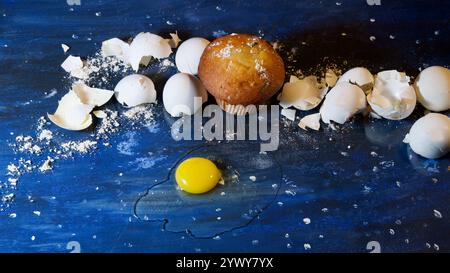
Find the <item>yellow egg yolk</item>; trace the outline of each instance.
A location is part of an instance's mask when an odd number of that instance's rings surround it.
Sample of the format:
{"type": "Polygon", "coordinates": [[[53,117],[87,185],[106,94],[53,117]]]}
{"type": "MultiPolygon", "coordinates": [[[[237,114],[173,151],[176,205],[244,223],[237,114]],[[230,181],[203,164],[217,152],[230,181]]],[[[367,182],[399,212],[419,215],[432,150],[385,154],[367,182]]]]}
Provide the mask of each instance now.
{"type": "Polygon", "coordinates": [[[187,159],[180,164],[176,170],[175,177],[177,183],[181,189],[189,193],[196,194],[200,194],[205,193],[213,189],[218,183],[221,178],[221,174],[219,170],[216,166],[212,161],[205,158],[197,157],[194,157],[187,159]]]}

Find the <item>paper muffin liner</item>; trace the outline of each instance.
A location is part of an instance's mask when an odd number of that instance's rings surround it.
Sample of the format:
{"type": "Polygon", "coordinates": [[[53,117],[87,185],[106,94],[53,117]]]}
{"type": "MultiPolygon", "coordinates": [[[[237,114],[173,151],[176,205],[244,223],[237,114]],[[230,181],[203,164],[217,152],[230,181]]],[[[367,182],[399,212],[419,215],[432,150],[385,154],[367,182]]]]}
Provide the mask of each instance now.
{"type": "Polygon", "coordinates": [[[226,112],[235,115],[241,115],[257,113],[255,107],[251,107],[255,105],[251,105],[246,106],[242,105],[233,105],[226,102],[222,100],[216,98],[216,101],[219,106],[226,112]]]}

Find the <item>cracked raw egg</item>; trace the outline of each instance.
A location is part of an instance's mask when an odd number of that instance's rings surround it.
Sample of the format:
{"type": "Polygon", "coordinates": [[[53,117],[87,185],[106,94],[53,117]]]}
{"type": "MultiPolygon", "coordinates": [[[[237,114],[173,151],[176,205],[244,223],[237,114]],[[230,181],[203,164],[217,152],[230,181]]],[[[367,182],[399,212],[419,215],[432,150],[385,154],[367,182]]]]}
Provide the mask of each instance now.
{"type": "Polygon", "coordinates": [[[183,161],[176,169],[175,178],[177,183],[181,189],[189,193],[196,194],[200,194],[205,193],[213,189],[218,184],[221,179],[221,173],[215,164],[210,160],[205,158],[199,157],[193,157],[183,161]]]}

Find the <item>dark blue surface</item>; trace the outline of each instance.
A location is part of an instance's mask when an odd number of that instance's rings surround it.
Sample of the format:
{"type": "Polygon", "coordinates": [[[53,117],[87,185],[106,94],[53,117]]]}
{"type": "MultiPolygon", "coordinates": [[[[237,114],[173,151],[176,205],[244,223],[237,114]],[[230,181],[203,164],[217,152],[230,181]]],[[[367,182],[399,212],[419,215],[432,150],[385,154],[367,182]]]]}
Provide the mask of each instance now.
{"type": "MultiPolygon", "coordinates": [[[[370,240],[380,242],[382,252],[437,251],[450,251],[450,201],[449,157],[439,160],[426,160],[415,155],[401,141],[413,122],[424,113],[420,106],[411,117],[402,121],[373,120],[357,119],[336,131],[325,128],[318,132],[304,132],[294,124],[282,124],[280,149],[256,164],[244,167],[248,174],[261,178],[261,187],[243,183],[244,190],[235,196],[227,194],[228,205],[218,214],[217,192],[199,201],[179,196],[171,180],[151,189],[162,195],[156,200],[144,198],[138,218],[133,216],[135,203],[142,194],[157,181],[162,181],[169,175],[169,168],[200,142],[175,142],[170,137],[170,123],[159,104],[157,110],[157,125],[151,130],[124,125],[121,131],[111,137],[112,148],[101,147],[94,153],[56,162],[51,174],[30,173],[21,177],[14,202],[0,212],[0,252],[67,252],[67,242],[78,241],[83,252],[223,252],[267,251],[284,252],[303,252],[307,242],[314,252],[346,251],[351,252],[368,252],[365,247],[370,240]],[[118,153],[118,144],[132,138],[136,144],[129,154],[118,153]],[[242,217],[242,210],[246,205],[260,209],[256,215],[242,217]],[[136,159],[146,159],[155,165],[136,166],[136,159]],[[202,221],[191,221],[200,208],[204,212],[202,221]],[[144,216],[156,212],[158,219],[166,222],[146,220],[144,216]],[[433,210],[441,211],[442,218],[435,217],[433,210]],[[303,218],[311,218],[310,225],[304,224],[303,218]],[[12,213],[18,214],[15,218],[8,217],[12,213]],[[40,217],[32,211],[41,211],[40,217]],[[220,215],[223,220],[213,219],[220,215]]],[[[381,6],[370,6],[364,1],[300,1],[240,1],[221,3],[206,1],[81,1],[81,6],[70,6],[64,1],[1,1],[0,6],[0,146],[0,181],[7,181],[6,166],[19,158],[7,144],[15,139],[10,134],[33,134],[36,120],[47,112],[52,112],[69,84],[59,64],[66,58],[59,45],[65,43],[71,46],[71,55],[89,56],[99,49],[101,41],[114,37],[130,37],[144,30],[165,35],[177,29],[182,39],[198,35],[210,39],[219,33],[240,32],[260,34],[270,41],[279,40],[289,49],[296,47],[295,62],[286,60],[289,72],[300,69],[307,73],[329,63],[344,69],[362,64],[375,72],[381,69],[399,69],[416,76],[421,68],[431,65],[450,65],[449,17],[450,3],[443,1],[382,1],[381,6]],[[44,93],[54,88],[58,90],[57,96],[45,100],[44,93]],[[369,36],[375,36],[376,40],[371,43],[369,36]]],[[[235,157],[227,145],[242,145],[230,143],[213,143],[213,147],[196,150],[200,155],[223,157],[232,162],[256,157],[251,144],[235,157]]],[[[68,133],[51,126],[52,130],[60,132],[58,138],[84,138],[94,131],[68,133]]],[[[154,75],[148,69],[147,74],[154,80],[159,92],[170,73],[154,75]]],[[[1,188],[0,196],[12,190],[1,188]]],[[[121,109],[115,102],[107,107],[121,109]]]]}

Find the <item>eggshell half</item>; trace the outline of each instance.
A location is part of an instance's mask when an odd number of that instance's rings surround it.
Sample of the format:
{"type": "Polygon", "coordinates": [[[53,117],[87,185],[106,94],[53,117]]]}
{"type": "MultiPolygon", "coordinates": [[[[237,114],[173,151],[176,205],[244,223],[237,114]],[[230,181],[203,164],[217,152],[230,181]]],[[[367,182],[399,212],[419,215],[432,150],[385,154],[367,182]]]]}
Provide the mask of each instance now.
{"type": "Polygon", "coordinates": [[[438,112],[443,111],[450,109],[450,69],[444,67],[438,66],[433,66],[425,69],[420,73],[416,80],[414,85],[418,100],[425,108],[429,110],[438,112]]]}
{"type": "Polygon", "coordinates": [[[128,107],[132,107],[148,103],[152,103],[156,102],[156,92],[153,81],[147,77],[143,75],[136,74],[132,74],[123,78],[116,86],[114,90],[116,98],[121,104],[128,107]]]}
{"type": "Polygon", "coordinates": [[[206,47],[210,42],[204,38],[194,37],[196,38],[191,38],[183,42],[179,47],[176,54],[175,61],[177,67],[180,72],[196,75],[198,74],[198,68],[201,56],[202,56],[203,52],[206,47]]]}
{"type": "Polygon", "coordinates": [[[363,67],[357,67],[351,69],[347,71],[339,78],[338,83],[341,82],[349,82],[358,85],[366,94],[370,92],[371,91],[374,84],[374,78],[370,71],[367,69],[363,67]]]}
{"type": "Polygon", "coordinates": [[[367,96],[367,100],[374,112],[378,115],[387,119],[394,120],[399,120],[408,117],[414,110],[416,103],[416,95],[413,87],[409,85],[409,77],[404,73],[399,72],[395,70],[390,70],[388,71],[383,71],[378,73],[375,79],[375,84],[372,92],[367,96]]]}
{"type": "Polygon", "coordinates": [[[409,144],[412,150],[416,153],[426,158],[433,159],[441,157],[447,154],[450,149],[450,118],[445,115],[437,113],[429,113],[415,122],[406,136],[404,142],[409,144]]]}
{"type": "Polygon", "coordinates": [[[135,37],[131,43],[126,55],[126,59],[130,64],[135,71],[139,70],[139,65],[144,59],[144,65],[148,64],[151,57],[159,59],[163,58],[167,58],[172,52],[171,46],[169,44],[168,40],[163,38],[160,36],[147,32],[141,32],[135,37]]]}
{"type": "Polygon", "coordinates": [[[336,84],[336,86],[330,90],[326,96],[323,104],[320,110],[320,114],[323,122],[328,124],[332,121],[342,124],[346,122],[349,118],[358,113],[362,112],[366,107],[366,97],[362,89],[356,85],[352,84],[348,82],[341,82],[336,84]]]}
{"type": "Polygon", "coordinates": [[[92,117],[90,113],[94,107],[93,105],[83,104],[80,100],[78,96],[73,91],[69,91],[60,101],[58,107],[56,111],[53,115],[47,114],[49,119],[55,124],[60,127],[69,130],[84,130],[92,124],[92,117]]]}

